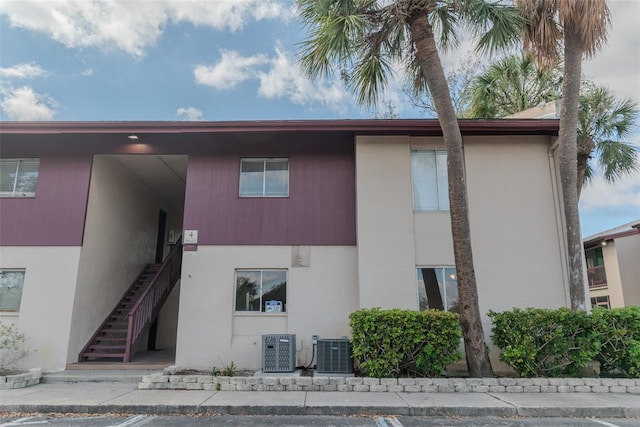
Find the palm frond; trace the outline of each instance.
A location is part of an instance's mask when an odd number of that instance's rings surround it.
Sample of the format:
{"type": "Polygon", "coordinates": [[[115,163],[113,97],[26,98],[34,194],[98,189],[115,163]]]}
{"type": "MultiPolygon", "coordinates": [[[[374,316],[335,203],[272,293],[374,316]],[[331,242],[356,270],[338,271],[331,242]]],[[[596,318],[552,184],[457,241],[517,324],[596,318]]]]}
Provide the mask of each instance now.
{"type": "Polygon", "coordinates": [[[454,8],[455,4],[452,5],[447,2],[445,2],[434,9],[429,15],[429,21],[435,32],[439,34],[438,46],[443,52],[447,52],[450,49],[458,47],[460,43],[457,31],[459,23],[458,11],[454,8]]]}
{"type": "Polygon", "coordinates": [[[582,50],[586,56],[591,56],[606,42],[607,36],[607,28],[610,24],[610,13],[605,0],[590,0],[586,1],[564,0],[562,1],[556,1],[558,18],[560,23],[565,29],[565,31],[572,31],[580,36],[582,50]]]}
{"type": "Polygon", "coordinates": [[[526,21],[520,10],[512,6],[494,2],[490,2],[482,0],[473,0],[464,2],[465,6],[461,11],[465,19],[466,28],[476,36],[481,35],[476,48],[478,52],[491,54],[504,49],[514,46],[520,41],[520,37],[526,23],[526,21]]]}
{"type": "Polygon", "coordinates": [[[600,150],[599,163],[603,170],[603,174],[606,180],[610,182],[615,181],[624,175],[640,171],[640,165],[638,162],[638,157],[637,148],[625,142],[609,140],[599,142],[599,152],[600,150]]]}

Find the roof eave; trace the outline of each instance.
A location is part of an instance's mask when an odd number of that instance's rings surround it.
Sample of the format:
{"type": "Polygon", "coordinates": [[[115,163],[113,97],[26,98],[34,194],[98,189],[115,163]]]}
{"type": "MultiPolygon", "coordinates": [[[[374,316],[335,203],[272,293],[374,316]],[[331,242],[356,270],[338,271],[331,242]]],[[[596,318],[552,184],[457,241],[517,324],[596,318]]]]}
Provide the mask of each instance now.
{"type": "MultiPolygon", "coordinates": [[[[282,121],[234,121],[218,122],[152,121],[77,122],[0,122],[0,134],[80,134],[137,133],[240,133],[263,132],[348,132],[360,135],[401,134],[435,136],[443,135],[437,119],[396,119],[392,120],[364,119],[362,120],[304,120],[282,121]]],[[[557,135],[559,123],[558,119],[510,119],[488,120],[467,119],[458,121],[462,135],[557,135]]]]}

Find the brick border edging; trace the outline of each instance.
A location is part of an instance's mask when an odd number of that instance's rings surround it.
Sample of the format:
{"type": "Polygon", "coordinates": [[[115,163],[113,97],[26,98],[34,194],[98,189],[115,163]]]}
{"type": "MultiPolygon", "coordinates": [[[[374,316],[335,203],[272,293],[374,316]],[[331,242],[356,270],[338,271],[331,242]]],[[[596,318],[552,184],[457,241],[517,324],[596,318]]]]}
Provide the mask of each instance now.
{"type": "Polygon", "coordinates": [[[12,375],[0,376],[0,390],[7,389],[17,389],[39,384],[43,375],[42,370],[38,368],[28,370],[30,371],[28,372],[12,375]]]}
{"type": "Polygon", "coordinates": [[[231,377],[203,375],[168,375],[164,372],[143,376],[142,382],[138,384],[138,390],[209,390],[232,391],[287,391],[364,392],[395,392],[414,393],[418,392],[439,393],[489,393],[625,393],[640,394],[640,379],[618,378],[378,378],[321,376],[307,377],[231,377]]]}

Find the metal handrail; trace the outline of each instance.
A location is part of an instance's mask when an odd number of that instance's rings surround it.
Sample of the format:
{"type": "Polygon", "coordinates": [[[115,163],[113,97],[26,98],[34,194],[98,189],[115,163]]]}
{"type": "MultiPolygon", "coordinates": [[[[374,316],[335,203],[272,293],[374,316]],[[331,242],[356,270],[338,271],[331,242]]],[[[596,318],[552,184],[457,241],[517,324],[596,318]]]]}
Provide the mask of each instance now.
{"type": "Polygon", "coordinates": [[[587,269],[589,286],[590,288],[599,287],[603,286],[607,284],[606,270],[604,265],[592,267],[587,269]]]}
{"type": "Polygon", "coordinates": [[[126,346],[123,362],[128,363],[133,355],[132,353],[135,346],[142,333],[149,325],[153,320],[175,284],[181,274],[182,256],[182,237],[180,236],[176,244],[173,245],[168,255],[161,265],[160,269],[156,273],[149,283],[136,303],[130,311],[128,315],[128,322],[126,346]]]}

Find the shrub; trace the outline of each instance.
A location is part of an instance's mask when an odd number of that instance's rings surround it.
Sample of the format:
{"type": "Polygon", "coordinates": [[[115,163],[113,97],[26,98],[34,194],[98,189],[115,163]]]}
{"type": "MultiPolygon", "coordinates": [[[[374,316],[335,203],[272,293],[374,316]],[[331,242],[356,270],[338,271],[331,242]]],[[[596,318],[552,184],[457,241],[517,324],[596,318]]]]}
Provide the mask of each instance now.
{"type": "Polygon", "coordinates": [[[512,367],[522,376],[550,376],[575,375],[596,357],[600,348],[599,335],[593,330],[591,316],[583,311],[571,311],[565,307],[555,310],[529,308],[525,310],[516,309],[499,313],[491,311],[487,313],[493,322],[492,340],[502,351],[500,358],[512,367]]]}
{"type": "Polygon", "coordinates": [[[601,348],[596,358],[601,363],[601,372],[613,375],[619,375],[633,377],[640,377],[640,307],[635,306],[609,310],[605,309],[594,309],[592,313],[593,327],[601,344],[601,348]]]}
{"type": "Polygon", "coordinates": [[[0,375],[9,374],[15,372],[17,362],[28,354],[24,347],[25,335],[19,331],[17,327],[13,324],[8,326],[0,322],[0,375]]]}
{"type": "Polygon", "coordinates": [[[374,308],[358,310],[349,316],[352,333],[351,343],[354,357],[360,362],[360,368],[363,374],[372,377],[429,376],[440,375],[445,369],[446,365],[459,359],[461,355],[458,350],[461,337],[458,314],[434,310],[420,311],[394,309],[384,310],[374,308]]]}

